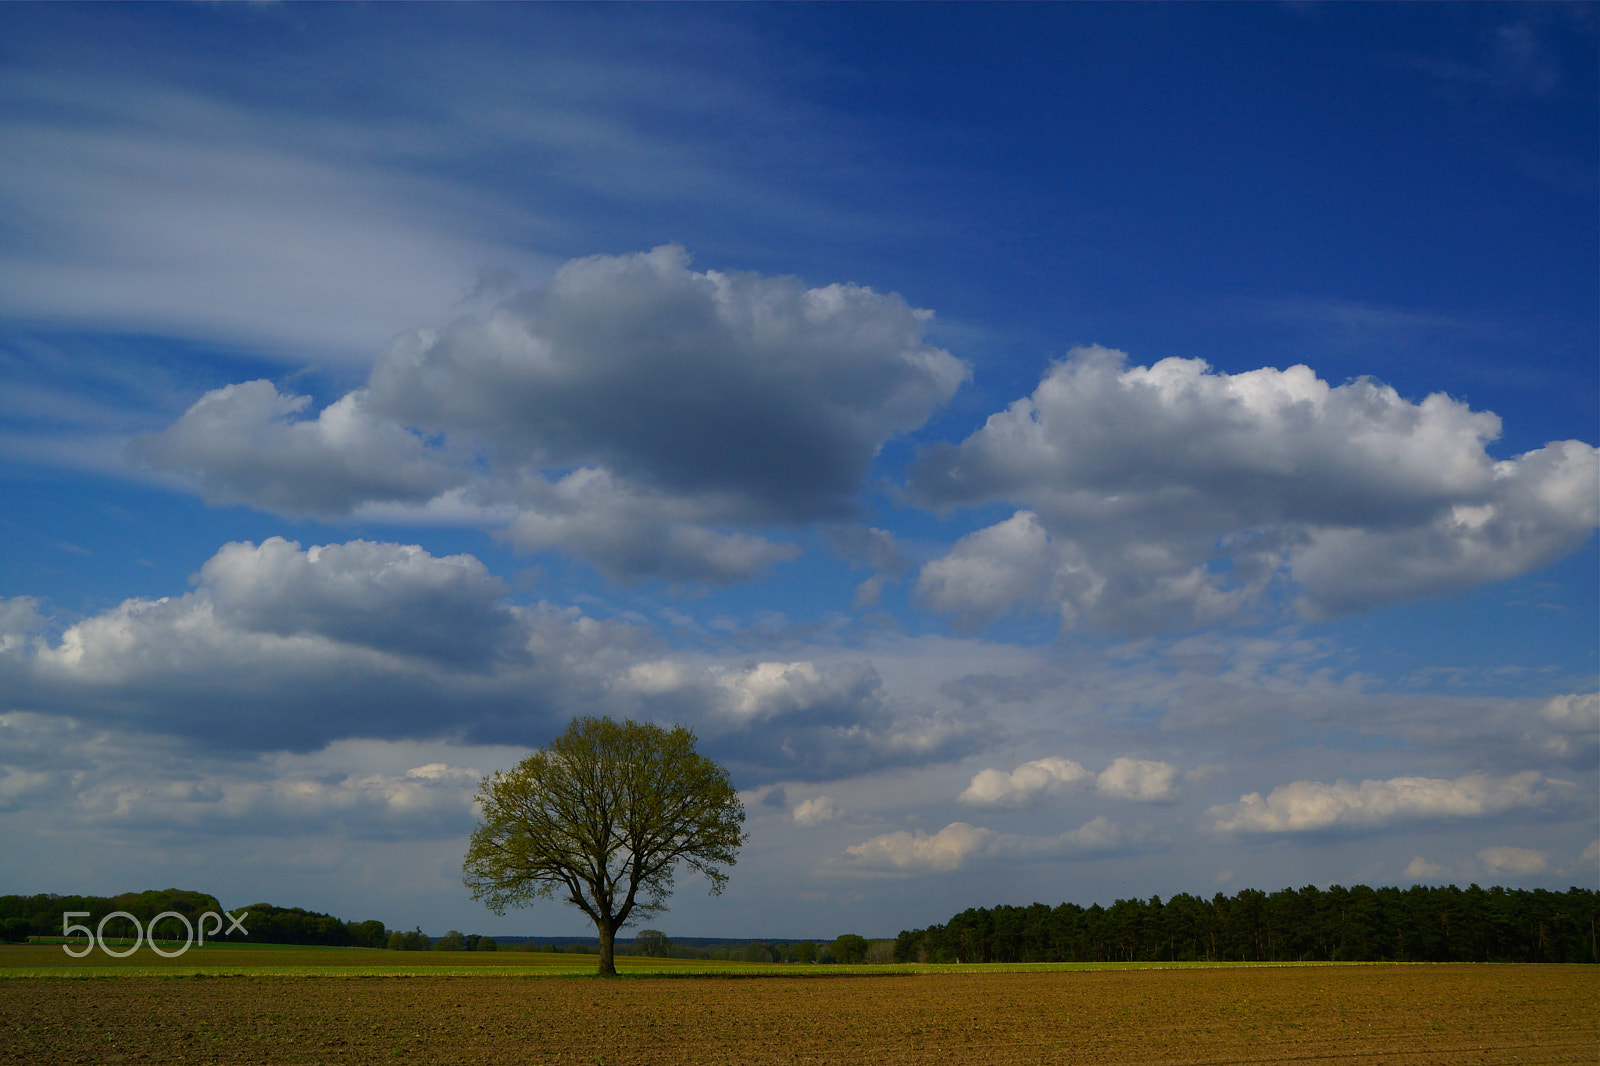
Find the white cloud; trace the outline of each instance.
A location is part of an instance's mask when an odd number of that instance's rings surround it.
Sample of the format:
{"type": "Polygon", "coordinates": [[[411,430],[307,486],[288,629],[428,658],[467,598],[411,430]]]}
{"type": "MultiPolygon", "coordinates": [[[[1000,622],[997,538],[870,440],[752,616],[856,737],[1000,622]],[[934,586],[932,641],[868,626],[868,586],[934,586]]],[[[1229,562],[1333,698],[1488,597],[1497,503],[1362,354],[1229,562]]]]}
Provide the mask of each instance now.
{"type": "Polygon", "coordinates": [[[1443,865],[1431,862],[1418,855],[1408,863],[1403,875],[1406,880],[1415,881],[1428,881],[1441,879],[1449,874],[1449,868],[1443,865]]]}
{"type": "Polygon", "coordinates": [[[800,549],[746,533],[714,529],[702,523],[737,517],[743,509],[725,497],[676,495],[619,478],[607,470],[586,466],[550,484],[537,477],[526,478],[513,498],[514,515],[504,529],[506,538],[526,551],[569,550],[582,554],[613,580],[628,581],[652,575],[722,584],[753,577],[774,563],[798,557],[800,549]]]}
{"type": "Polygon", "coordinates": [[[1513,874],[1528,875],[1544,872],[1548,867],[1548,856],[1544,851],[1508,846],[1498,846],[1483,849],[1477,853],[1477,857],[1489,873],[1495,875],[1513,874]]]}
{"type": "Polygon", "coordinates": [[[272,356],[316,352],[364,362],[373,347],[424,315],[448,315],[456,295],[483,263],[527,260],[504,246],[472,235],[487,218],[510,213],[490,199],[407,171],[390,152],[350,151],[354,145],[374,148],[370,129],[274,118],[174,88],[105,80],[101,71],[29,76],[13,69],[0,137],[26,165],[0,167],[0,204],[8,217],[30,219],[30,239],[9,241],[0,257],[0,314],[72,321],[107,330],[144,330],[247,344],[272,356]]]}
{"type": "Polygon", "coordinates": [[[494,651],[498,634],[514,623],[513,613],[500,605],[507,588],[473,555],[432,556],[419,546],[359,541],[300,549],[300,544],[273,536],[258,546],[247,542],[226,544],[202,567],[199,576],[218,618],[243,630],[286,636],[314,634],[391,653],[425,655],[457,665],[482,660],[494,651]]]}
{"type": "Polygon", "coordinates": [[[1118,846],[1125,839],[1122,830],[1101,816],[1078,828],[1053,836],[1026,836],[1000,833],[963,822],[950,823],[932,836],[921,830],[891,832],[847,848],[842,859],[850,867],[863,870],[924,871],[950,872],[976,861],[1059,857],[1067,854],[1101,851],[1118,846]]]}
{"type": "Polygon", "coordinates": [[[546,286],[506,302],[485,320],[461,319],[442,331],[420,331],[392,345],[376,363],[370,385],[376,405],[409,423],[435,431],[476,434],[491,447],[496,462],[512,468],[565,469],[592,466],[675,495],[724,495],[729,506],[789,520],[851,512],[866,465],[887,437],[917,428],[967,377],[965,365],[921,339],[928,317],[899,298],[850,284],[807,289],[795,279],[689,269],[684,249],[663,246],[647,253],[577,259],[561,267],[546,286]]]}
{"type": "Polygon", "coordinates": [[[811,705],[836,694],[835,685],[851,685],[849,675],[826,677],[809,661],[796,662],[764,662],[742,669],[718,669],[713,671],[714,683],[725,695],[724,706],[729,713],[742,720],[771,717],[811,705]]]}
{"type": "Polygon", "coordinates": [[[990,849],[998,836],[993,830],[955,821],[931,836],[922,830],[892,832],[846,848],[846,860],[868,869],[886,869],[952,871],[964,865],[969,859],[990,849]]]}
{"type": "Polygon", "coordinates": [[[1600,730],[1600,693],[1579,693],[1556,696],[1546,701],[1539,712],[1543,719],[1562,732],[1583,733],[1600,730]]]}
{"type": "Polygon", "coordinates": [[[837,820],[843,817],[843,811],[837,807],[832,797],[825,795],[820,795],[797,803],[792,812],[793,822],[803,826],[814,826],[837,820]]]}
{"type": "Polygon", "coordinates": [[[1143,802],[1164,802],[1176,798],[1178,773],[1176,767],[1161,761],[1140,760],[1124,756],[1116,759],[1096,779],[1096,790],[1119,798],[1143,802]]]}
{"type": "Polygon", "coordinates": [[[966,365],[922,339],[930,314],[856,284],[807,288],[794,278],[690,270],[684,249],[665,245],[648,253],[573,259],[540,288],[507,298],[488,315],[406,333],[379,355],[368,384],[308,419],[307,398],[284,396],[264,380],[214,390],[165,431],[137,440],[133,454],[148,465],[195,478],[206,497],[294,515],[342,515],[384,506],[423,509],[443,493],[462,493],[480,516],[515,510],[504,535],[524,549],[572,551],[616,578],[664,577],[717,583],[743,579],[799,551],[752,533],[751,528],[851,517],[873,457],[889,438],[919,428],[968,376],[966,365]]]}
{"type": "Polygon", "coordinates": [[[0,676],[12,709],[62,711],[87,720],[115,723],[253,750],[313,749],[342,736],[436,736],[447,733],[543,742],[552,723],[605,708],[602,678],[638,658],[642,634],[622,623],[595,621],[572,609],[509,606],[498,601],[505,587],[471,556],[434,557],[414,546],[359,541],[308,548],[273,537],[261,545],[227,544],[201,568],[198,588],[182,596],[131,600],[67,627],[56,641],[19,646],[0,656],[0,676]]]}
{"type": "Polygon", "coordinates": [[[1463,493],[1459,502],[1440,510],[1428,520],[1388,529],[1371,526],[1317,530],[1309,544],[1292,554],[1289,571],[1303,593],[1297,605],[1306,616],[1316,618],[1351,613],[1373,605],[1456,591],[1522,574],[1552,562],[1578,548],[1593,532],[1600,509],[1596,502],[1600,470],[1596,448],[1579,441],[1561,441],[1493,465],[1493,481],[1479,493],[1463,493]]]}
{"type": "Polygon", "coordinates": [[[695,663],[667,658],[639,662],[606,683],[613,707],[624,713],[664,714],[695,723],[710,753],[748,777],[769,778],[776,773],[791,780],[824,780],[878,766],[919,764],[963,755],[983,742],[986,732],[983,721],[958,718],[902,701],[887,699],[878,672],[867,662],[841,662],[825,668],[812,661],[770,661],[738,664],[695,663]]]}
{"type": "Polygon", "coordinates": [[[34,597],[0,598],[0,653],[22,646],[39,621],[38,611],[39,601],[34,597]]]}
{"type": "Polygon", "coordinates": [[[915,588],[925,605],[938,612],[959,614],[967,624],[982,624],[1014,606],[1035,606],[1059,601],[1075,613],[1081,605],[1093,605],[1103,587],[1103,581],[1087,569],[1079,556],[1057,550],[1037,515],[1022,510],[1005,521],[962,537],[947,554],[926,564],[920,571],[915,588]]]}
{"type": "Polygon", "coordinates": [[[925,701],[890,697],[870,661],[733,660],[704,656],[666,656],[645,630],[622,621],[592,619],[575,608],[507,603],[507,586],[471,555],[434,556],[417,546],[365,541],[312,546],[273,538],[224,545],[199,569],[194,590],[181,596],[133,599],[67,626],[55,640],[28,637],[32,605],[11,606],[21,636],[0,643],[0,687],[8,710],[63,713],[89,723],[150,732],[235,751],[311,751],[339,738],[420,739],[451,737],[466,743],[544,744],[573,715],[598,714],[691,725],[707,752],[752,785],[777,780],[828,780],[887,766],[914,766],[964,756],[991,734],[981,715],[956,716],[925,701]]]}
{"type": "Polygon", "coordinates": [[[985,769],[976,774],[958,798],[959,802],[976,807],[1025,807],[1046,795],[1059,794],[1089,778],[1088,772],[1076,762],[1056,757],[1050,757],[1024,763],[1009,773],[996,769],[985,769]]]}
{"type": "Polygon", "coordinates": [[[1011,607],[1048,606],[1070,624],[1137,632],[1218,621],[1261,608],[1273,580],[1293,582],[1300,612],[1315,618],[1472,586],[1532,570],[1576,549],[1590,536],[1600,515],[1600,455],[1583,441],[1559,441],[1507,461],[1495,462],[1484,447],[1500,435],[1499,419],[1438,393],[1414,404],[1369,379],[1332,387],[1305,367],[1217,373],[1202,361],[1170,358],[1150,366],[1129,366],[1122,352],[1077,348],[1047,373],[1034,393],[993,416],[963,443],[926,449],[911,472],[912,497],[939,509],[1009,501],[1023,506],[1011,519],[963,538],[947,555],[924,565],[917,587],[929,607],[980,623],[1011,607]]]}
{"type": "Polygon", "coordinates": [[[448,467],[417,435],[372,411],[365,392],[352,392],[310,419],[302,418],[311,397],[281,395],[271,382],[257,380],[213,390],[194,403],[177,422],[161,432],[136,439],[129,450],[134,459],[149,466],[195,477],[205,497],[217,503],[245,503],[295,516],[348,514],[357,504],[374,502],[423,504],[459,484],[465,475],[448,467]]]}
{"type": "Polygon", "coordinates": [[[1277,788],[1264,798],[1258,793],[1243,795],[1237,804],[1213,806],[1206,814],[1214,829],[1227,832],[1292,833],[1386,826],[1400,822],[1420,819],[1488,817],[1517,809],[1540,808],[1570,790],[1568,783],[1544,777],[1538,771],[1526,771],[1505,778],[1473,773],[1454,780],[1404,776],[1384,781],[1364,780],[1358,786],[1342,779],[1331,784],[1303,779],[1277,788]]]}
{"type": "Polygon", "coordinates": [[[1092,775],[1076,762],[1058,757],[1050,757],[1024,763],[1009,773],[993,768],[983,770],[976,774],[958,798],[961,803],[977,807],[1027,807],[1044,796],[1061,794],[1075,788],[1088,787],[1118,799],[1148,802],[1166,802],[1176,797],[1179,773],[1171,764],[1123,756],[1117,758],[1100,774],[1092,775]]]}
{"type": "Polygon", "coordinates": [[[504,749],[345,740],[304,756],[283,752],[243,759],[209,755],[159,737],[89,725],[71,717],[13,712],[0,715],[0,808],[62,831],[123,833],[132,830],[266,837],[336,831],[351,839],[417,839],[464,834],[471,826],[472,802],[482,771],[437,759],[465,757],[502,763],[511,756],[504,749]],[[434,755],[433,760],[405,768],[405,760],[434,755]]]}

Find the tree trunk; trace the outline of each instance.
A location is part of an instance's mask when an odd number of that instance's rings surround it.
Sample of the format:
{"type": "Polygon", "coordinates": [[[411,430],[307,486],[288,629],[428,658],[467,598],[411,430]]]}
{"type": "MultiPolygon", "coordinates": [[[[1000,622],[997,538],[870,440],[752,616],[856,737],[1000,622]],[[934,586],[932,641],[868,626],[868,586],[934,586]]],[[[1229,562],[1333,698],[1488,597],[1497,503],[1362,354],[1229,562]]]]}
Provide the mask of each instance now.
{"type": "Polygon", "coordinates": [[[597,922],[599,941],[599,960],[597,973],[601,976],[616,976],[617,972],[614,963],[614,925],[609,921],[597,922]]]}

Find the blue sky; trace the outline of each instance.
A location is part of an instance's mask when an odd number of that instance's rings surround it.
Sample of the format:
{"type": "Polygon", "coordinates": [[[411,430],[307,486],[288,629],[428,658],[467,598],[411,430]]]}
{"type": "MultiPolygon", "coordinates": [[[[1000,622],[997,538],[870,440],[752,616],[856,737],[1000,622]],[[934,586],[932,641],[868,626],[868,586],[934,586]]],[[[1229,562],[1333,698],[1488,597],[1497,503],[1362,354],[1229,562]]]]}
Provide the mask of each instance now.
{"type": "Polygon", "coordinates": [[[108,892],[174,885],[444,932],[582,934],[582,915],[554,904],[496,918],[469,901],[459,879],[475,784],[587,713],[690,724],[745,795],[750,840],[722,898],[685,879],[661,925],[670,935],[886,936],[971,906],[1340,883],[1596,884],[1600,870],[1597,552],[1597,24],[1594,5],[1119,5],[558,6],[12,5],[0,10],[0,841],[0,892],[108,892]]]}

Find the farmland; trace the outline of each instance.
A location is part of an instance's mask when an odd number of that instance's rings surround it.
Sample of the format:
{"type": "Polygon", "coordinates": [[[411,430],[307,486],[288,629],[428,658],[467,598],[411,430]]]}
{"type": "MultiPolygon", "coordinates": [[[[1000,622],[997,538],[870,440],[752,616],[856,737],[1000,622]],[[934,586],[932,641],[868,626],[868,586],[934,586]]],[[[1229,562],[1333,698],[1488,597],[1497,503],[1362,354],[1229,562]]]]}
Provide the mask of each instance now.
{"type": "Polygon", "coordinates": [[[683,1063],[1410,1063],[1593,1062],[1600,1031],[1600,969],[1577,965],[1064,966],[1060,965],[840,967],[705,963],[619,958],[625,976],[611,981],[587,977],[592,958],[515,952],[492,954],[210,946],[167,961],[144,950],[125,960],[67,958],[56,945],[0,947],[0,1062],[347,1063],[391,1062],[676,1064],[683,1063]]]}

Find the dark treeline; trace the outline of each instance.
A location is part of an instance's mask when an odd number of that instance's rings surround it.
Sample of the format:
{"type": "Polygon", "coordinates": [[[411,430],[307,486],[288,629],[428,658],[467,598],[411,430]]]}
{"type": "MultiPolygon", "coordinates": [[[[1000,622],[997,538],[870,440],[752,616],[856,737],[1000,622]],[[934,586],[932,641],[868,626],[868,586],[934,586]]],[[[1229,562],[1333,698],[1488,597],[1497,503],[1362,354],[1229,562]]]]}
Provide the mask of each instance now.
{"type": "MultiPolygon", "coordinates": [[[[670,939],[660,930],[639,930],[633,938],[617,938],[614,948],[616,956],[636,956],[688,960],[791,964],[876,963],[893,963],[895,941],[891,939],[870,940],[855,934],[844,934],[832,940],[803,940],[795,941],[710,937],[685,937],[670,939]]],[[[600,949],[596,937],[513,937],[501,938],[500,950],[597,955],[600,949]]]]}
{"type": "Polygon", "coordinates": [[[1573,887],[1564,893],[1472,885],[1467,888],[1415,886],[1409,889],[1354,887],[1284,889],[1270,894],[1252,889],[1206,899],[1182,893],[1167,900],[1118,900],[1109,907],[1041,904],[970,909],[942,924],[900,933],[895,945],[895,961],[957,962],[1134,961],[1369,961],[1596,962],[1600,892],[1573,887]]]}
{"type": "MultiPolygon", "coordinates": [[[[73,922],[94,929],[105,915],[120,911],[130,913],[144,925],[159,914],[170,910],[182,915],[194,926],[203,912],[221,912],[219,901],[211,895],[185,890],[167,889],[125,893],[111,897],[46,894],[0,896],[0,929],[8,941],[21,941],[30,936],[61,936],[63,929],[63,917],[66,912],[87,913],[89,918],[77,917],[73,922]]],[[[118,919],[106,927],[106,935],[132,935],[132,929],[125,921],[118,919]]],[[[182,924],[173,918],[163,920],[161,932],[165,935],[170,932],[180,938],[184,935],[182,924]]]]}
{"type": "MultiPolygon", "coordinates": [[[[201,914],[224,912],[214,895],[168,888],[108,897],[48,894],[0,896],[0,933],[5,940],[20,941],[30,936],[61,937],[65,912],[88,913],[88,917],[74,917],[73,923],[95,930],[104,916],[120,911],[133,915],[148,931],[150,920],[169,910],[189,919],[189,931],[175,918],[165,917],[154,932],[162,939],[185,939],[192,929],[197,937],[201,914]]],[[[234,915],[248,914],[243,923],[248,933],[228,932],[231,922],[211,918],[206,927],[206,940],[306,945],[388,947],[390,934],[381,921],[346,922],[327,914],[257,903],[233,910],[234,915]]],[[[104,931],[108,937],[131,937],[134,931],[126,919],[109,921],[104,931]]]]}
{"type": "Polygon", "coordinates": [[[281,908],[265,903],[257,903],[238,909],[249,913],[244,922],[248,937],[235,933],[226,938],[231,941],[301,945],[342,946],[385,948],[389,945],[390,932],[381,921],[373,920],[358,922],[341,920],[331,915],[308,911],[302,908],[281,908]]]}

